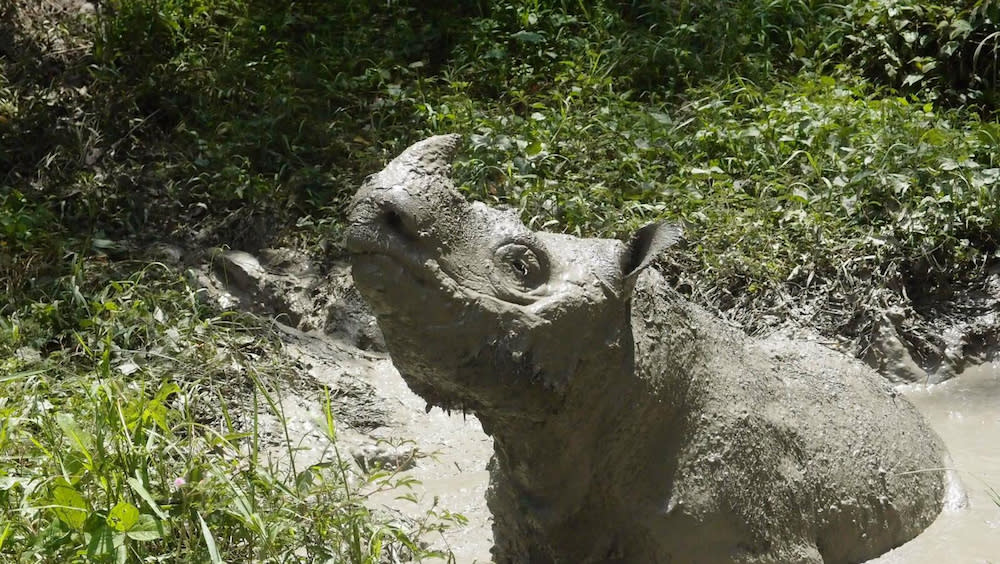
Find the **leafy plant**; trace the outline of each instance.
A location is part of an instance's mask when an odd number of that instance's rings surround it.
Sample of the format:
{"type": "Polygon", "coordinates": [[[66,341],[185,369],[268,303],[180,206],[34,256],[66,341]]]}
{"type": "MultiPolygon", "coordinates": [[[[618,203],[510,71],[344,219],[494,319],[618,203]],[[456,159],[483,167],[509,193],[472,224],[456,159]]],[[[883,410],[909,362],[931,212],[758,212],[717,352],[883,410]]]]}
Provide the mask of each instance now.
{"type": "Polygon", "coordinates": [[[328,393],[323,428],[333,455],[298,471],[281,406],[279,381],[290,378],[276,342],[249,318],[208,310],[184,282],[159,275],[155,264],[122,281],[90,282],[85,265],[78,276],[63,280],[56,300],[33,303],[0,322],[0,349],[6,353],[0,383],[0,454],[0,506],[6,516],[0,551],[6,560],[21,561],[43,553],[48,559],[120,562],[162,558],[183,561],[249,560],[380,562],[389,554],[407,558],[447,557],[424,546],[419,538],[463,519],[444,511],[431,511],[423,521],[407,522],[377,514],[365,500],[381,491],[407,491],[413,481],[379,469],[362,473],[340,455],[328,393]],[[266,413],[278,419],[290,463],[281,464],[266,456],[257,414],[266,413]]]}
{"type": "Polygon", "coordinates": [[[999,4],[988,0],[957,5],[903,0],[879,2],[865,0],[846,5],[845,17],[837,23],[846,31],[842,44],[847,60],[869,76],[904,91],[925,91],[931,100],[941,95],[963,103],[973,101],[994,104],[998,82],[997,52],[999,4]]]}

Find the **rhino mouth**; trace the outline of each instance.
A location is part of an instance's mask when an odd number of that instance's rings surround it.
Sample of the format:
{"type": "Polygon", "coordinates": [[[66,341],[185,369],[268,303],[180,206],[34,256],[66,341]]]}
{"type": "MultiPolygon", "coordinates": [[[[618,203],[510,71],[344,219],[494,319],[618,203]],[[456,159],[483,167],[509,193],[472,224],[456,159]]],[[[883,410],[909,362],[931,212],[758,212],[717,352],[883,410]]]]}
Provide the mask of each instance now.
{"type": "Polygon", "coordinates": [[[423,270],[415,259],[400,253],[370,251],[368,252],[351,252],[351,259],[354,270],[361,269],[379,271],[383,271],[386,276],[392,275],[396,277],[406,272],[421,285],[427,283],[422,274],[423,270]]]}
{"type": "Polygon", "coordinates": [[[347,231],[345,244],[354,264],[365,263],[382,264],[387,266],[391,263],[410,272],[417,279],[422,282],[423,261],[410,252],[413,241],[402,228],[400,216],[394,213],[380,214],[374,225],[366,223],[352,222],[347,231]]]}
{"type": "Polygon", "coordinates": [[[433,280],[425,269],[419,267],[413,259],[386,253],[369,252],[367,253],[353,253],[351,257],[352,270],[356,285],[371,303],[376,313],[383,316],[402,312],[413,308],[407,306],[419,301],[417,294],[431,290],[440,284],[433,280]]]}
{"type": "Polygon", "coordinates": [[[506,417],[537,423],[560,404],[561,390],[547,384],[530,347],[517,341],[516,335],[497,330],[498,301],[485,298],[464,288],[431,258],[419,265],[413,257],[368,249],[362,253],[355,246],[352,255],[352,270],[358,289],[372,308],[386,337],[394,363],[412,390],[424,399],[428,405],[461,412],[502,414],[506,417]],[[486,323],[484,317],[495,321],[486,323]]]}
{"type": "Polygon", "coordinates": [[[417,324],[425,335],[439,334],[446,338],[457,326],[466,322],[470,311],[469,307],[476,301],[476,295],[472,294],[433,259],[422,260],[402,253],[380,252],[351,253],[352,274],[357,288],[366,299],[381,323],[412,325],[417,324]]]}

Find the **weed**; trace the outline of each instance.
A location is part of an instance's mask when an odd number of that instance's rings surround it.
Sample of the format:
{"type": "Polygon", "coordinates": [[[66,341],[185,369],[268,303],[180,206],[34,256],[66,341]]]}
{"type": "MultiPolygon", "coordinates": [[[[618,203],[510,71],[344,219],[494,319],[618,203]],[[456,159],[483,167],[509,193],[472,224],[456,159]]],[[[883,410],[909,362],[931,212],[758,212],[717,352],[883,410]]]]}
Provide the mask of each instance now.
{"type": "Polygon", "coordinates": [[[842,44],[847,59],[852,65],[874,78],[906,92],[923,91],[930,100],[942,97],[963,103],[984,102],[989,105],[995,104],[998,83],[997,48],[997,28],[1000,6],[990,1],[968,3],[964,5],[895,0],[890,2],[859,1],[847,4],[844,18],[837,23],[844,29],[842,44]]]}
{"type": "Polygon", "coordinates": [[[290,454],[298,439],[290,436],[280,409],[279,381],[289,378],[287,361],[282,361],[278,343],[250,319],[205,308],[192,288],[154,264],[123,280],[88,280],[91,271],[84,263],[76,276],[61,281],[57,300],[33,303],[0,322],[0,348],[6,357],[0,379],[0,457],[0,502],[5,518],[0,552],[7,561],[25,561],[38,553],[57,561],[217,561],[226,560],[379,562],[386,558],[446,557],[425,547],[419,539],[462,518],[436,510],[417,523],[376,514],[364,500],[385,490],[406,490],[413,482],[387,471],[358,472],[338,451],[333,411],[328,394],[322,428],[330,455],[302,470],[267,454],[256,414],[263,410],[279,420],[278,438],[290,454]]]}

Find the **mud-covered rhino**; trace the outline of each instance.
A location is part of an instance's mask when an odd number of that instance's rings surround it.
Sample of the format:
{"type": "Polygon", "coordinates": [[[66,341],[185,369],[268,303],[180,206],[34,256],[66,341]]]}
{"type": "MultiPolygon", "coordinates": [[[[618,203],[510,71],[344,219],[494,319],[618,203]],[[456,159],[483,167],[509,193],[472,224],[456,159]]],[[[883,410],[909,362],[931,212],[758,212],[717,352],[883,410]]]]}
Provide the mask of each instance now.
{"type": "Polygon", "coordinates": [[[940,512],[946,488],[940,441],[910,404],[881,383],[866,366],[815,344],[750,340],[675,294],[648,263],[679,236],[677,228],[660,222],[639,230],[629,242],[532,232],[512,213],[465,201],[450,181],[450,164],[459,136],[436,136],[415,144],[366,181],[352,202],[347,239],[356,285],[376,313],[392,358],[411,388],[434,406],[473,411],[495,441],[488,504],[494,516],[494,557],[498,563],[669,562],[858,562],[877,556],[919,534],[940,512]]]}

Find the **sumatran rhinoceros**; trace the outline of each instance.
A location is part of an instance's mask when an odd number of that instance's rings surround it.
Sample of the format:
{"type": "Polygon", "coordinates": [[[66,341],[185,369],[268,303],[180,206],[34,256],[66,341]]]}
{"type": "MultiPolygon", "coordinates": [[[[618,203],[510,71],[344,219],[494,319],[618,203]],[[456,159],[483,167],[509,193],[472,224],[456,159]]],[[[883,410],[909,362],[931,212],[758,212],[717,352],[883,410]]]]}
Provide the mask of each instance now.
{"type": "Polygon", "coordinates": [[[410,387],[431,405],[475,413],[496,443],[487,502],[494,518],[494,558],[500,563],[857,562],[872,558],[911,539],[931,523],[942,508],[946,488],[942,444],[914,408],[861,363],[816,344],[751,340],[680,297],[649,264],[659,251],[678,240],[679,229],[663,222],[643,227],[627,242],[530,231],[514,213],[466,201],[452,185],[449,163],[460,139],[455,135],[432,137],[413,145],[364,183],[351,204],[347,237],[356,285],[376,314],[392,359],[410,387]]]}

